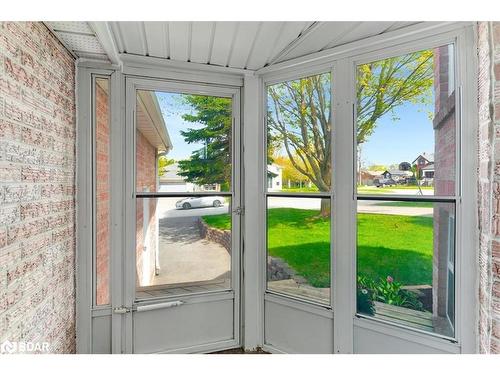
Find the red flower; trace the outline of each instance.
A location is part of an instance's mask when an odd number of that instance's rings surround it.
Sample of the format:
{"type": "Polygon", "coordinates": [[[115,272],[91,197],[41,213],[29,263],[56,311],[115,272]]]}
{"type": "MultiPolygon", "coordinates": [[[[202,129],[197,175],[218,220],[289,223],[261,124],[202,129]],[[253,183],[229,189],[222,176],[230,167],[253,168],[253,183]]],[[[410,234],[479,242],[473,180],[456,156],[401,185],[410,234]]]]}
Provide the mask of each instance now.
{"type": "Polygon", "coordinates": [[[391,276],[387,276],[386,280],[387,280],[388,283],[392,283],[394,280],[391,276]]]}

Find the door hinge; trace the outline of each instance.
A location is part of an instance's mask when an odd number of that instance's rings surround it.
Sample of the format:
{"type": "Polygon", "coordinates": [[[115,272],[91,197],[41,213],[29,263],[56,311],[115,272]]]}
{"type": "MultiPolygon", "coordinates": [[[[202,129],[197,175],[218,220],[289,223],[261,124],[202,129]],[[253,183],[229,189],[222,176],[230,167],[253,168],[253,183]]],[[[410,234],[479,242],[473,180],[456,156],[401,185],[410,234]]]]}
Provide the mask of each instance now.
{"type": "Polygon", "coordinates": [[[236,207],[232,212],[238,215],[244,215],[245,210],[244,207],[240,206],[238,207],[236,207]]]}
{"type": "Polygon", "coordinates": [[[113,313],[120,314],[124,314],[132,312],[132,308],[127,307],[123,306],[119,307],[117,307],[113,308],[113,313]]]}

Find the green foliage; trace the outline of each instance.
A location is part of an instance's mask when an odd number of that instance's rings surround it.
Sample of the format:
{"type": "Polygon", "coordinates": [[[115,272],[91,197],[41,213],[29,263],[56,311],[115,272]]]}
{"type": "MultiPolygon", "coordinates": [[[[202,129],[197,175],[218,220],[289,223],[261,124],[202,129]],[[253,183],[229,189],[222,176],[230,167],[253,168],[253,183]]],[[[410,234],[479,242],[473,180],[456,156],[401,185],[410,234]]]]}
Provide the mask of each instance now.
{"type": "Polygon", "coordinates": [[[268,150],[269,158],[274,159],[274,149],[283,149],[292,166],[301,174],[314,183],[320,191],[328,191],[331,183],[331,124],[330,97],[331,77],[329,73],[325,73],[296,80],[283,82],[268,87],[268,138],[273,139],[273,148],[268,150]]]}
{"type": "Polygon", "coordinates": [[[394,114],[394,109],[406,102],[425,104],[429,104],[433,96],[431,91],[433,83],[433,50],[422,51],[377,61],[367,64],[360,65],[357,70],[357,140],[359,144],[364,143],[375,130],[377,120],[387,113],[392,112],[394,121],[398,119],[394,114]]]}
{"type": "Polygon", "coordinates": [[[175,163],[175,160],[173,159],[169,159],[164,155],[162,155],[158,157],[158,176],[162,177],[165,173],[165,167],[166,167],[175,163]]]}
{"type": "MultiPolygon", "coordinates": [[[[282,82],[268,87],[268,142],[272,143],[268,152],[270,160],[274,160],[276,150],[283,150],[295,169],[315,184],[320,191],[328,191],[331,184],[331,126],[330,93],[331,79],[330,74],[321,74],[293,81],[282,82]]],[[[387,113],[394,113],[394,109],[406,102],[427,104],[432,99],[433,69],[433,50],[418,52],[365,64],[358,67],[357,82],[357,138],[358,144],[364,143],[375,130],[377,120],[387,113]]]]}
{"type": "MultiPolygon", "coordinates": [[[[429,217],[371,214],[358,214],[358,246],[357,256],[358,272],[374,280],[391,275],[404,285],[432,284],[433,230],[433,218],[429,217]]],[[[330,220],[317,215],[319,210],[309,210],[286,208],[274,208],[268,210],[268,250],[270,255],[282,258],[299,274],[308,280],[310,284],[319,287],[328,287],[330,283],[329,275],[330,265],[330,220]]],[[[204,216],[204,220],[210,225],[222,229],[230,229],[230,215],[204,216]]]]}
{"type": "Polygon", "coordinates": [[[413,309],[413,310],[424,311],[423,305],[414,292],[408,290],[402,289],[402,284],[394,280],[390,275],[385,278],[380,278],[376,281],[364,275],[360,275],[358,278],[358,288],[367,291],[371,300],[392,305],[413,309]]]}
{"type": "Polygon", "coordinates": [[[371,293],[365,288],[359,286],[359,284],[358,283],[357,292],[357,311],[364,314],[368,315],[373,316],[375,312],[375,308],[374,303],[372,299],[371,293]]]}
{"type": "Polygon", "coordinates": [[[375,165],[370,165],[367,169],[367,170],[372,171],[384,171],[390,169],[385,165],[379,165],[373,164],[375,165]]]}
{"type": "Polygon", "coordinates": [[[203,147],[193,152],[188,160],[179,161],[179,175],[185,177],[187,181],[200,185],[220,183],[222,190],[228,190],[231,178],[231,155],[232,133],[232,102],[230,98],[223,98],[210,96],[190,95],[184,95],[182,100],[192,108],[192,113],[182,115],[183,120],[193,123],[203,124],[201,128],[191,128],[181,133],[188,144],[197,143],[203,143],[203,147]]]}
{"type": "Polygon", "coordinates": [[[433,242],[433,217],[375,214],[359,214],[357,216],[358,225],[357,230],[357,258],[358,272],[376,280],[390,275],[405,285],[417,285],[432,284],[432,264],[434,243],[433,242]]]}
{"type": "MultiPolygon", "coordinates": [[[[295,168],[288,157],[279,156],[274,159],[274,163],[278,165],[283,168],[282,173],[282,180],[283,188],[286,188],[289,180],[293,186],[291,187],[296,187],[298,185],[303,186],[309,182],[309,178],[306,177],[295,168]]],[[[317,191],[317,188],[313,190],[317,191]]]]}
{"type": "Polygon", "coordinates": [[[223,230],[230,230],[231,228],[231,222],[229,214],[221,214],[219,215],[211,215],[203,216],[202,219],[205,223],[211,227],[223,230]]]}

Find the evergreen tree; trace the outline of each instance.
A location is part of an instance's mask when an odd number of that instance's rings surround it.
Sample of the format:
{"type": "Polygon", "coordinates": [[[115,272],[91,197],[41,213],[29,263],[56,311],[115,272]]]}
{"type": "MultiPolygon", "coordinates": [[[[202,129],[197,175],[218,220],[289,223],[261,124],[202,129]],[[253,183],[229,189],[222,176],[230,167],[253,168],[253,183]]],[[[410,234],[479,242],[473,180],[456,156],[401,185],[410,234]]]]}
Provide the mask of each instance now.
{"type": "Polygon", "coordinates": [[[232,102],[230,98],[195,95],[184,95],[183,101],[193,109],[192,113],[182,115],[183,120],[193,123],[204,124],[200,129],[191,128],[180,132],[188,144],[197,143],[204,144],[201,148],[193,152],[190,159],[179,161],[179,175],[185,177],[187,181],[198,185],[213,184],[221,184],[221,190],[226,191],[230,189],[231,174],[232,116],[232,102]]]}

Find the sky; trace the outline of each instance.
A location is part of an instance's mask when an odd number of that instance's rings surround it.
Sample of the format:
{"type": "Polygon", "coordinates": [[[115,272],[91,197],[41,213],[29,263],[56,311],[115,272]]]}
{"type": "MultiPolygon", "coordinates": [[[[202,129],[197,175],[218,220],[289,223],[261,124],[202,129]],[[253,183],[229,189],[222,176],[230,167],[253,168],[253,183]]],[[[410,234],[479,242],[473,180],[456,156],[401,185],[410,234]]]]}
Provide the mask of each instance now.
{"type": "Polygon", "coordinates": [[[367,167],[374,164],[380,164],[385,165],[398,164],[405,161],[410,163],[416,159],[418,155],[424,152],[429,153],[434,153],[434,133],[432,122],[429,118],[428,113],[433,110],[433,105],[427,105],[406,103],[394,110],[395,114],[398,120],[394,121],[393,116],[389,113],[380,118],[376,124],[376,128],[374,132],[363,145],[361,151],[361,157],[363,165],[367,167]]]}
{"type": "Polygon", "coordinates": [[[199,128],[203,126],[198,123],[186,122],[181,117],[183,113],[192,113],[190,106],[182,103],[182,94],[172,93],[156,92],[159,104],[171,141],[173,145],[173,149],[168,153],[168,157],[177,161],[189,158],[192,152],[203,147],[203,144],[187,144],[180,132],[182,130],[186,130],[189,128],[199,128]]]}
{"type": "MultiPolygon", "coordinates": [[[[432,105],[427,105],[406,103],[395,109],[395,114],[398,120],[393,120],[393,115],[389,113],[380,118],[377,122],[375,131],[362,146],[361,155],[363,166],[367,167],[374,164],[388,166],[392,164],[398,164],[404,161],[411,162],[420,154],[424,152],[429,153],[434,153],[434,133],[431,121],[428,114],[432,109],[432,105]]],[[[160,107],[174,148],[169,152],[168,157],[177,160],[189,158],[192,152],[201,148],[203,144],[187,144],[179,131],[190,128],[201,128],[201,124],[187,122],[181,119],[182,113],[191,113],[190,106],[183,104],[181,98],[183,94],[156,92],[160,107]]]]}

